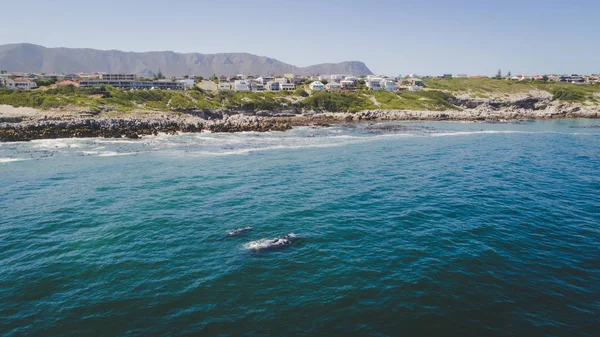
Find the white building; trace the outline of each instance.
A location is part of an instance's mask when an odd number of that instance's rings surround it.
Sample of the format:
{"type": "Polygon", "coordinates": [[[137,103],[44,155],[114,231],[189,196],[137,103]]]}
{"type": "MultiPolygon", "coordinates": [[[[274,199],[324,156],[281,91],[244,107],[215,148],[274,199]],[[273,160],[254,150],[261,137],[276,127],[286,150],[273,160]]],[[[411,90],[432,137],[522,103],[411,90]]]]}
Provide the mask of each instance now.
{"type": "Polygon", "coordinates": [[[269,91],[277,91],[281,90],[281,83],[276,81],[269,81],[266,85],[266,90],[269,91]]]}
{"type": "Polygon", "coordinates": [[[345,79],[345,77],[346,76],[342,75],[337,74],[339,75],[331,75],[330,77],[331,81],[336,82],[340,82],[340,81],[345,79]]]}
{"type": "Polygon", "coordinates": [[[18,89],[27,90],[35,88],[37,88],[37,84],[34,82],[26,78],[17,78],[11,81],[13,81],[14,88],[18,89]]]}
{"type": "Polygon", "coordinates": [[[367,79],[365,83],[367,88],[370,90],[382,90],[383,88],[382,84],[383,80],[382,78],[372,77],[374,78],[367,79]]]}
{"type": "Polygon", "coordinates": [[[387,91],[395,91],[396,89],[396,82],[392,80],[386,80],[382,81],[382,88],[387,91]]]}
{"type": "Polygon", "coordinates": [[[238,74],[236,77],[240,80],[246,80],[247,76],[246,78],[246,75],[242,74],[238,74]]]}
{"type": "Polygon", "coordinates": [[[264,91],[265,89],[264,83],[256,81],[252,81],[251,83],[250,81],[250,87],[251,91],[257,92],[260,91],[264,91]]]}
{"type": "Polygon", "coordinates": [[[100,79],[107,81],[136,81],[138,77],[134,74],[102,74],[100,79]]]}
{"type": "Polygon", "coordinates": [[[283,91],[294,91],[295,89],[295,85],[292,83],[280,83],[280,89],[283,91]]]}
{"type": "Polygon", "coordinates": [[[284,77],[280,77],[278,78],[277,78],[274,80],[282,84],[289,83],[288,79],[284,77]]]}
{"type": "Polygon", "coordinates": [[[340,81],[340,83],[341,89],[350,90],[355,89],[355,81],[346,79],[342,81],[340,81]]]}
{"type": "Polygon", "coordinates": [[[341,84],[337,82],[330,82],[324,86],[329,91],[337,91],[341,90],[341,84]]]}
{"type": "Polygon", "coordinates": [[[422,87],[420,86],[415,85],[411,86],[407,89],[410,91],[421,91],[422,89],[422,87]]]}
{"type": "Polygon", "coordinates": [[[5,77],[0,77],[0,87],[4,87],[10,89],[16,89],[15,84],[15,83],[11,78],[4,76],[5,77]]]}
{"type": "Polygon", "coordinates": [[[55,80],[59,81],[64,79],[64,75],[60,74],[46,74],[42,75],[39,75],[38,78],[40,78],[42,80],[55,80]]]}
{"type": "Polygon", "coordinates": [[[309,86],[310,90],[315,91],[324,91],[325,89],[325,87],[323,83],[319,81],[315,81],[309,84],[309,86]]]}
{"type": "Polygon", "coordinates": [[[190,88],[194,87],[195,84],[193,79],[179,79],[181,80],[177,80],[177,82],[182,83],[185,88],[190,88]]]}
{"type": "Polygon", "coordinates": [[[229,82],[222,82],[218,83],[218,90],[232,90],[232,84],[229,82]]]}
{"type": "Polygon", "coordinates": [[[234,82],[233,89],[236,91],[249,91],[250,89],[250,87],[248,81],[244,80],[237,80],[235,81],[234,82]]]}
{"type": "Polygon", "coordinates": [[[259,76],[256,80],[261,82],[264,84],[262,85],[267,85],[268,82],[274,81],[274,78],[271,76],[262,76],[260,78],[259,76]]]}

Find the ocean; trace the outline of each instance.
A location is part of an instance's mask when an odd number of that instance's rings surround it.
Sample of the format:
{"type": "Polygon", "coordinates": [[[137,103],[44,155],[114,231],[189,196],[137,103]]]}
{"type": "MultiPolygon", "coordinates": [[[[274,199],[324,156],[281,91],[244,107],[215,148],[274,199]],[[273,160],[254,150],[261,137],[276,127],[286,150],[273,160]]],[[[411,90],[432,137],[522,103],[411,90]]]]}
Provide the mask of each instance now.
{"type": "Polygon", "coordinates": [[[112,139],[62,139],[0,144],[0,336],[532,336],[599,336],[600,328],[600,120],[562,119],[497,123],[407,122],[343,124],[322,128],[300,127],[287,132],[222,134],[207,133],[151,136],[138,140],[112,139]],[[296,233],[293,243],[272,249],[256,249],[268,240],[296,233]],[[253,230],[227,237],[230,230],[250,226],[253,230]]]}

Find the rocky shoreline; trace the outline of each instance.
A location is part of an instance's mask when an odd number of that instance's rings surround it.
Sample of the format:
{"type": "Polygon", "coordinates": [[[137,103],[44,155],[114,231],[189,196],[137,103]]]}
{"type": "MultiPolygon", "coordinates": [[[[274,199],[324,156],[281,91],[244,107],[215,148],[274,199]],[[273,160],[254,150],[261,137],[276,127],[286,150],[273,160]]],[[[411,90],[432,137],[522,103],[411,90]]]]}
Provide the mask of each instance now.
{"type": "Polygon", "coordinates": [[[457,110],[437,111],[384,110],[369,110],[356,113],[336,113],[317,111],[300,111],[294,110],[249,112],[245,111],[176,111],[166,112],[144,111],[113,116],[91,116],[84,111],[62,110],[48,111],[0,106],[0,141],[27,141],[37,139],[85,137],[100,137],[137,139],[146,135],[155,135],[159,133],[195,132],[208,131],[214,132],[273,131],[284,131],[296,126],[324,126],[336,123],[370,121],[399,121],[420,120],[443,121],[496,121],[522,119],[579,118],[600,118],[600,107],[554,101],[548,96],[534,97],[528,96],[508,101],[498,101],[490,99],[457,98],[451,103],[457,106],[457,110]]]}

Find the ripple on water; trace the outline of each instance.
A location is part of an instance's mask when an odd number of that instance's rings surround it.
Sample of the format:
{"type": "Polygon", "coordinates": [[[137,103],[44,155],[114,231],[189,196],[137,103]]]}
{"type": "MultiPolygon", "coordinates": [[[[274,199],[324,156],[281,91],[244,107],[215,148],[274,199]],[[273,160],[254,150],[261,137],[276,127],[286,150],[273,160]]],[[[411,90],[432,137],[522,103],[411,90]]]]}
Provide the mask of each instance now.
{"type": "Polygon", "coordinates": [[[8,336],[33,335],[224,335],[278,335],[443,336],[519,335],[596,336],[600,278],[597,257],[600,252],[599,203],[600,138],[594,128],[586,129],[592,136],[579,137],[571,127],[586,121],[569,120],[514,124],[449,123],[413,122],[374,126],[359,124],[321,129],[299,128],[287,133],[221,135],[208,133],[145,137],[141,141],[85,139],[2,144],[0,154],[3,182],[0,186],[0,334],[8,336]],[[285,249],[256,253],[243,247],[290,233],[302,233],[302,239],[285,249]],[[253,227],[246,235],[224,239],[227,229],[253,227]],[[21,161],[5,159],[45,159],[21,161]]]}

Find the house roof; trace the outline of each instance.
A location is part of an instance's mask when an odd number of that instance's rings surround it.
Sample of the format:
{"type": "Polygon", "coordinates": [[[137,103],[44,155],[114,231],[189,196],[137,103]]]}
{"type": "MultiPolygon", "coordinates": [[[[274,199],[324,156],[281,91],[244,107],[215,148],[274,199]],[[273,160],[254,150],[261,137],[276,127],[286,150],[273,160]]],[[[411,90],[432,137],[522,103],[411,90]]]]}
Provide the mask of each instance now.
{"type": "Polygon", "coordinates": [[[33,81],[28,80],[30,79],[24,78],[16,78],[15,77],[14,82],[25,83],[30,83],[33,81]]]}
{"type": "Polygon", "coordinates": [[[66,86],[68,85],[79,86],[79,83],[72,81],[68,80],[63,81],[59,82],[58,81],[57,86],[66,86]]]}

